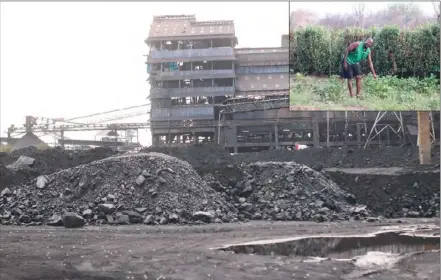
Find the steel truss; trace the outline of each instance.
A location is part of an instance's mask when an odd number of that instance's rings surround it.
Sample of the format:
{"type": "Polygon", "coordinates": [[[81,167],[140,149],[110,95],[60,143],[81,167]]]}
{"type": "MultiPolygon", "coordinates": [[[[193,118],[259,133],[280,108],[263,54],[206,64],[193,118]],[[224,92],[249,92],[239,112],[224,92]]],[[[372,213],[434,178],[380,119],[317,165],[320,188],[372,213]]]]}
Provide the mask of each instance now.
{"type": "Polygon", "coordinates": [[[367,138],[364,147],[365,149],[369,145],[372,140],[381,134],[381,132],[385,131],[386,129],[390,129],[403,143],[400,145],[403,146],[406,144],[405,136],[405,130],[402,113],[393,111],[378,111],[377,115],[373,125],[367,138]],[[398,120],[399,124],[398,130],[396,129],[389,123],[382,123],[382,120],[388,115],[394,116],[398,120]]]}

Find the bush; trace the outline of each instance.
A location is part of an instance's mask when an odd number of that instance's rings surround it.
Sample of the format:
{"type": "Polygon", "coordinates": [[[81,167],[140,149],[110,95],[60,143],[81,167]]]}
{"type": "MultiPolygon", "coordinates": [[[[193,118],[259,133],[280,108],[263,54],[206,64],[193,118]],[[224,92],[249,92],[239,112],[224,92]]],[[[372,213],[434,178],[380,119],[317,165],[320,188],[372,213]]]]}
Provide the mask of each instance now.
{"type": "MultiPolygon", "coordinates": [[[[291,32],[290,41],[290,71],[296,73],[298,72],[311,75],[339,75],[341,70],[341,61],[344,50],[351,42],[365,39],[369,37],[374,38],[374,45],[372,49],[372,53],[375,70],[380,76],[393,75],[404,77],[428,77],[432,74],[439,78],[440,68],[440,24],[422,26],[411,30],[403,30],[396,26],[387,26],[379,30],[374,28],[370,29],[351,28],[343,29],[333,29],[320,26],[310,26],[291,32]]],[[[370,72],[366,60],[362,64],[364,73],[370,72]]]]}

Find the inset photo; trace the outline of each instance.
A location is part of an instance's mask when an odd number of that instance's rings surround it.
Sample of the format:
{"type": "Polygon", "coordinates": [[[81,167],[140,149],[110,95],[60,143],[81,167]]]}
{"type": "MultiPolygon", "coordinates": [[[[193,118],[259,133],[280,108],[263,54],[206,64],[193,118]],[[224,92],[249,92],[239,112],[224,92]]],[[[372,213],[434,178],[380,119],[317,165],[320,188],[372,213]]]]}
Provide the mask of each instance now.
{"type": "Polygon", "coordinates": [[[416,110],[421,111],[440,109],[440,2],[290,2],[290,110],[362,110],[397,111],[416,110]]]}

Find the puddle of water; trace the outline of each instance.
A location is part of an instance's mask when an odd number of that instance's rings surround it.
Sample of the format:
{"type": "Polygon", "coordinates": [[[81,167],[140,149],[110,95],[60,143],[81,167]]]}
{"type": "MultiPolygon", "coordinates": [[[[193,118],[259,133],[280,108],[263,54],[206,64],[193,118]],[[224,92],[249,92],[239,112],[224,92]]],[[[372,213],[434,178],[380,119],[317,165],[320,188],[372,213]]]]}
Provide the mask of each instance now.
{"type": "MultiPolygon", "coordinates": [[[[362,236],[323,236],[289,239],[274,241],[263,241],[232,245],[223,247],[217,249],[231,251],[241,254],[274,255],[312,257],[316,257],[337,259],[349,259],[366,254],[373,251],[394,254],[400,254],[425,251],[440,250],[440,240],[439,236],[404,234],[401,232],[383,232],[375,234],[362,236]]],[[[376,259],[381,262],[380,254],[375,258],[371,255],[368,259],[372,260],[376,259]]],[[[390,256],[383,255],[383,259],[390,256]]]]}

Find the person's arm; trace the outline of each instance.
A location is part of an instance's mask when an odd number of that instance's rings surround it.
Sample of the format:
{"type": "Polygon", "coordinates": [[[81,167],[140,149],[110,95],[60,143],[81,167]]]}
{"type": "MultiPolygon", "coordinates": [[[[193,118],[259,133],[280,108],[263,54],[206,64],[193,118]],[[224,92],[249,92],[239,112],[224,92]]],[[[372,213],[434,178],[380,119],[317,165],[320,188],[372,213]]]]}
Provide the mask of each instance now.
{"type": "Polygon", "coordinates": [[[343,65],[344,65],[345,70],[347,70],[347,57],[349,53],[350,52],[354,50],[359,46],[359,42],[354,42],[352,43],[345,49],[343,65]]]}
{"type": "Polygon", "coordinates": [[[372,73],[374,77],[375,80],[377,77],[376,73],[375,72],[372,60],[371,52],[369,52],[368,59],[369,66],[372,73]]]}

